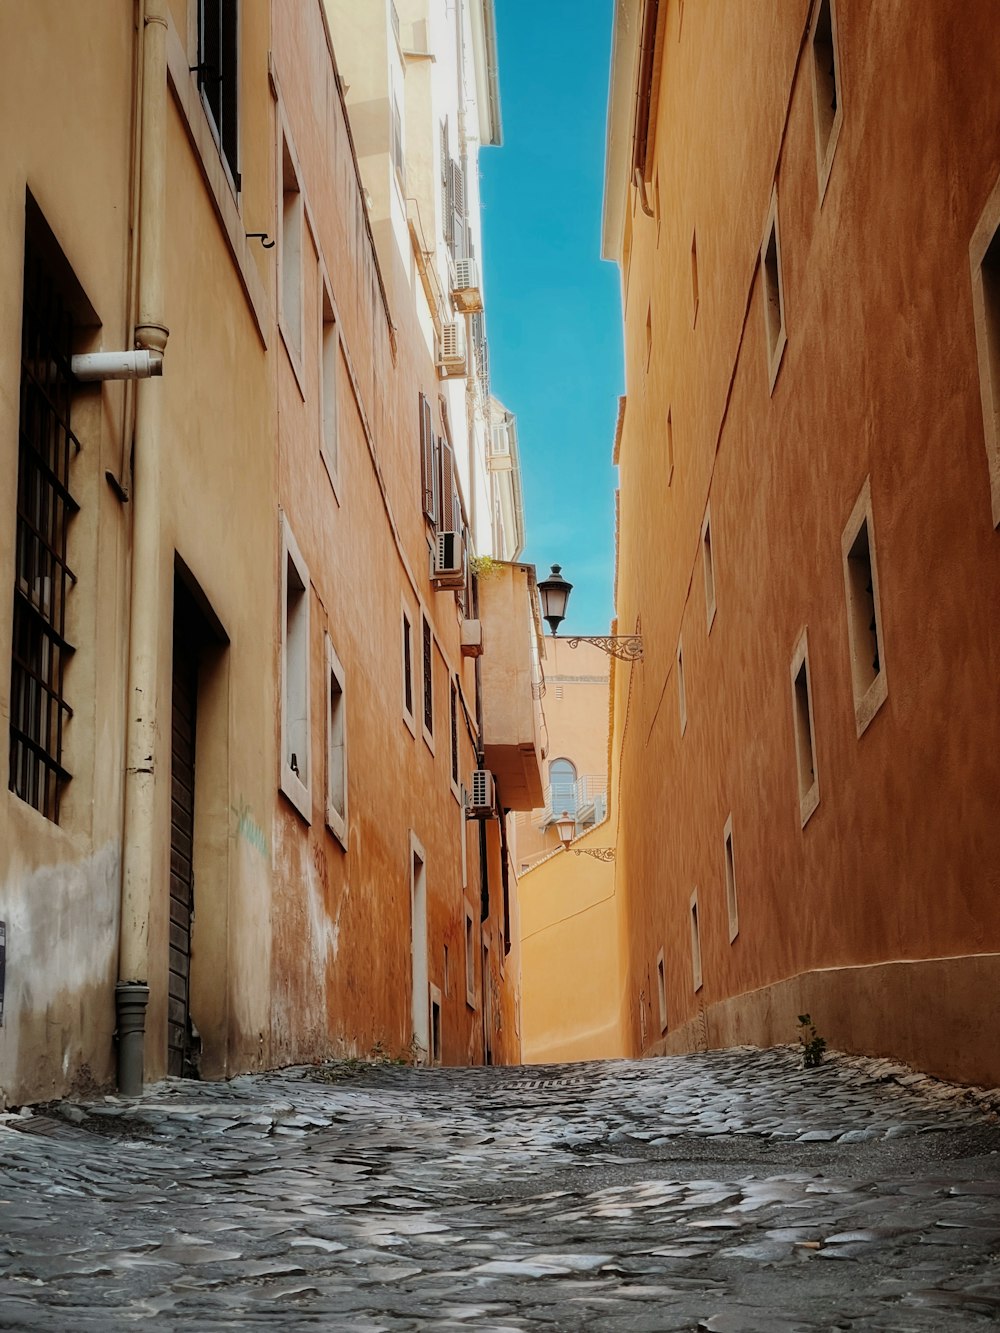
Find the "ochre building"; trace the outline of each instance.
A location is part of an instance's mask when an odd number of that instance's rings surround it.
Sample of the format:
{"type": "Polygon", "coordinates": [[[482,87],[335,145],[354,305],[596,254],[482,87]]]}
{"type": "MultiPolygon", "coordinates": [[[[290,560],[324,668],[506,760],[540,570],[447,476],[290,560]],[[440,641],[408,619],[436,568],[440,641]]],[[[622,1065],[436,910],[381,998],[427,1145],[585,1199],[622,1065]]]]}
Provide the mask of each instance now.
{"type": "Polygon", "coordinates": [[[897,1057],[950,1078],[1000,1082],[1000,1057],[991,1018],[1000,978],[1000,748],[996,745],[1000,652],[1000,206],[1000,38],[994,4],[872,4],[854,0],[784,0],[767,4],[618,0],[615,9],[603,252],[621,268],[627,395],[615,450],[621,478],[616,610],[620,632],[641,632],[645,658],[615,673],[612,786],[619,791],[616,866],[626,945],[624,987],[630,1050],[650,1053],[732,1044],[794,1041],[804,1012],[833,1047],[897,1057]]]}
{"type": "Polygon", "coordinates": [[[490,471],[491,423],[481,279],[466,263],[473,197],[426,186],[419,242],[406,224],[408,160],[397,117],[424,148],[427,182],[440,181],[445,152],[465,163],[500,136],[491,2],[466,0],[419,28],[426,58],[405,68],[391,5],[381,6],[387,87],[363,109],[366,172],[380,166],[400,197],[406,255],[393,254],[362,168],[336,53],[353,35],[323,0],[45,0],[0,11],[0,236],[0,592],[0,752],[0,1106],[176,1074],[210,1076],[349,1053],[452,1063],[519,1058],[517,896],[503,810],[532,809],[541,797],[541,634],[533,576],[493,513],[514,515],[520,479],[490,471]],[[419,78],[436,60],[466,70],[446,145],[419,78]],[[495,560],[500,595],[480,595],[474,556],[495,560]],[[121,353],[112,371],[78,357],[121,353]],[[448,278],[431,281],[428,251],[448,278]]]}

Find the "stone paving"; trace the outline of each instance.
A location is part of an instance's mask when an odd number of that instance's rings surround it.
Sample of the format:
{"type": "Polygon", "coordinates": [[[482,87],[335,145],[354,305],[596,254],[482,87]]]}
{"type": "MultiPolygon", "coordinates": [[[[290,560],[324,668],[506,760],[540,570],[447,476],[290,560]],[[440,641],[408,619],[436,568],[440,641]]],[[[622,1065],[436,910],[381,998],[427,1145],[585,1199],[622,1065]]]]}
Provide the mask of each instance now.
{"type": "Polygon", "coordinates": [[[0,1329],[95,1333],[126,1329],[403,1330],[703,1330],[707,1333],[790,1333],[794,1330],[935,1330],[1000,1327],[1000,1099],[973,1096],[884,1063],[837,1058],[806,1072],[795,1050],[731,1051],[645,1061],[507,1069],[417,1070],[395,1066],[336,1065],[237,1078],[227,1084],[164,1081],[133,1104],[114,1099],[0,1117],[0,1329]]]}

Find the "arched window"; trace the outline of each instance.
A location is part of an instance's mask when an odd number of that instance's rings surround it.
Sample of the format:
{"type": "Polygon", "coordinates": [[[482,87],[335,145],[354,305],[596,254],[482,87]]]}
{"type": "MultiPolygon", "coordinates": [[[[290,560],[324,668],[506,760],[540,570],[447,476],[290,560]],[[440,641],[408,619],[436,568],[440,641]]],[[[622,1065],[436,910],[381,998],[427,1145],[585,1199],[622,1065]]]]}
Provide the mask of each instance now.
{"type": "Polygon", "coordinates": [[[575,817],[577,812],[576,769],[570,759],[558,758],[549,763],[550,808],[557,818],[564,811],[575,817]]]}

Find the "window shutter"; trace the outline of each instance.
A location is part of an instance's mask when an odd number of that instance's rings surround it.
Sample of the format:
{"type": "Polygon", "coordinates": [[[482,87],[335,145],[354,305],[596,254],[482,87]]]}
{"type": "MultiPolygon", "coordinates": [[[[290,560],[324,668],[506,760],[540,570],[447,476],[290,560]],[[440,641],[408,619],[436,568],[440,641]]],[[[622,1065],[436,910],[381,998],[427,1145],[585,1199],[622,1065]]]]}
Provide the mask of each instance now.
{"type": "Polygon", "coordinates": [[[453,522],[454,504],[454,461],[452,447],[443,439],[438,440],[439,455],[439,525],[441,530],[456,531],[449,525],[453,522]]]}
{"type": "Polygon", "coordinates": [[[436,523],[437,517],[436,502],[435,450],[430,403],[422,393],[419,396],[420,422],[420,444],[421,466],[422,508],[427,518],[436,523]]]}
{"type": "Polygon", "coordinates": [[[457,259],[466,256],[466,193],[464,173],[460,165],[452,160],[450,164],[450,180],[452,211],[452,244],[453,256],[457,259]]]}

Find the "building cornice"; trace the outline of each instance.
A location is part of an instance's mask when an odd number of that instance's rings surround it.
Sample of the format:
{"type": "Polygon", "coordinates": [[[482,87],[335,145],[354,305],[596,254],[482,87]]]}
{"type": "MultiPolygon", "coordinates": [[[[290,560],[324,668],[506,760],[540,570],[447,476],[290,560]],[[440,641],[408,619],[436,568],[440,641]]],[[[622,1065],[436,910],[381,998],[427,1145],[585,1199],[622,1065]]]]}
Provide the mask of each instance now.
{"type": "Polygon", "coordinates": [[[480,142],[485,145],[498,146],[502,145],[502,128],[499,91],[498,54],[494,0],[473,0],[470,6],[480,142]]]}
{"type": "Polygon", "coordinates": [[[635,92],[638,75],[643,6],[641,0],[615,0],[606,141],[605,180],[601,254],[604,259],[620,262],[630,179],[636,108],[635,92]]]}

